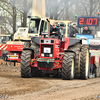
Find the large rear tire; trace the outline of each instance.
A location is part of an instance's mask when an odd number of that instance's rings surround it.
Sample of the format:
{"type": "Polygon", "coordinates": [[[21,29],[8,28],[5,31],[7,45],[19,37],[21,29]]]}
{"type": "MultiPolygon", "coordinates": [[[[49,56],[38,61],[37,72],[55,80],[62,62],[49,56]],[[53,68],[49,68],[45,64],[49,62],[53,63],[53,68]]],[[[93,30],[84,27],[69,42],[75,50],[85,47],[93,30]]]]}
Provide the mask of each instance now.
{"type": "Polygon", "coordinates": [[[78,43],[77,44],[70,48],[70,50],[72,50],[76,53],[75,58],[75,64],[74,77],[75,79],[79,79],[80,77],[80,53],[81,45],[82,44],[78,43]]]}
{"type": "Polygon", "coordinates": [[[21,77],[24,78],[30,78],[31,76],[31,69],[30,64],[32,52],[31,50],[24,50],[22,51],[21,60],[21,77]]]}
{"type": "Polygon", "coordinates": [[[81,49],[80,62],[80,78],[83,79],[88,79],[89,75],[89,46],[87,45],[83,45],[81,49]]]}
{"type": "Polygon", "coordinates": [[[62,70],[62,79],[65,80],[72,80],[74,77],[74,60],[75,54],[70,52],[66,52],[64,55],[63,59],[62,70]]]}

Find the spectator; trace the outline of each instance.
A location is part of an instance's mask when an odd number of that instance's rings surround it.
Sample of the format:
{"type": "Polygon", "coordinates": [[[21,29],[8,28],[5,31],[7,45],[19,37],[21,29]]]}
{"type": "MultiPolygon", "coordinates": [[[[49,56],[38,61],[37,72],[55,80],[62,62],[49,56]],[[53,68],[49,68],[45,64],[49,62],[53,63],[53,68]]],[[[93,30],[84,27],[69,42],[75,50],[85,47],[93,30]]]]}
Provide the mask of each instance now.
{"type": "Polygon", "coordinates": [[[71,37],[75,37],[75,34],[79,32],[78,31],[76,28],[76,24],[74,23],[70,30],[70,32],[69,36],[71,37]]]}
{"type": "Polygon", "coordinates": [[[84,26],[84,29],[82,34],[92,34],[92,31],[86,26],[84,26]]]}

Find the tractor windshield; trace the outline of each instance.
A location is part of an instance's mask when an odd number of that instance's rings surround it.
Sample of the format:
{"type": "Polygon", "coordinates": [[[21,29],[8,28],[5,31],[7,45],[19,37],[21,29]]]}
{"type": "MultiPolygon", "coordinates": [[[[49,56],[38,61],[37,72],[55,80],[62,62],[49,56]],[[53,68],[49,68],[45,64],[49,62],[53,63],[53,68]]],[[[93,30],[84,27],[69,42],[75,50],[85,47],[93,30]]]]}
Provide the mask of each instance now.
{"type": "Polygon", "coordinates": [[[31,19],[29,27],[29,33],[38,33],[39,26],[40,22],[40,19],[31,19]]]}
{"type": "Polygon", "coordinates": [[[48,32],[48,23],[46,21],[44,25],[44,31],[43,29],[44,32],[48,32]]]}
{"type": "Polygon", "coordinates": [[[56,23],[51,24],[50,29],[50,36],[56,38],[54,37],[55,35],[57,39],[58,37],[61,41],[65,33],[66,29],[66,25],[65,24],[60,22],[56,22],[56,23]]]}

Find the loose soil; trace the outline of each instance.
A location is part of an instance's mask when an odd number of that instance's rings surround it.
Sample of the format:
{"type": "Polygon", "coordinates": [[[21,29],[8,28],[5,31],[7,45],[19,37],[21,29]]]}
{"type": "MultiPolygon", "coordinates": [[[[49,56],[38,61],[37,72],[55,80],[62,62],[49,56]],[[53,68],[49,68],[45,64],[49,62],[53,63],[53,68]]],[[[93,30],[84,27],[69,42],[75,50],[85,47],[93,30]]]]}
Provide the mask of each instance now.
{"type": "Polygon", "coordinates": [[[8,98],[6,99],[6,98],[4,99],[0,98],[0,100],[94,100],[99,100],[100,98],[96,99],[97,94],[98,95],[100,96],[100,78],[96,78],[85,80],[79,80],[81,79],[75,80],[77,79],[71,80],[63,80],[60,78],[43,77],[27,78],[21,78],[20,73],[20,67],[16,67],[12,65],[0,65],[0,95],[8,95],[8,98]]]}

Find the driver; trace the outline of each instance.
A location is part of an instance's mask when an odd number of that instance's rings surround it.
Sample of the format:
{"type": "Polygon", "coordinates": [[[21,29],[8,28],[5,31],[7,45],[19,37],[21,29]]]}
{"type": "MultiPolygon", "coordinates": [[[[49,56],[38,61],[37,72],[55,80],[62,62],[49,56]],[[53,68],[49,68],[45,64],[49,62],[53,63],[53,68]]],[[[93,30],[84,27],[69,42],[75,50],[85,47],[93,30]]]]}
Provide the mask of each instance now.
{"type": "Polygon", "coordinates": [[[58,36],[59,31],[56,27],[56,23],[53,23],[52,28],[50,31],[50,36],[53,35],[58,36]]]}

